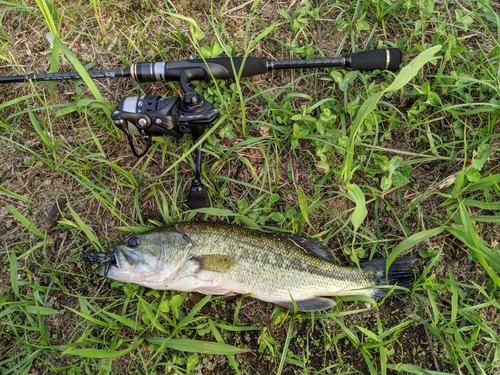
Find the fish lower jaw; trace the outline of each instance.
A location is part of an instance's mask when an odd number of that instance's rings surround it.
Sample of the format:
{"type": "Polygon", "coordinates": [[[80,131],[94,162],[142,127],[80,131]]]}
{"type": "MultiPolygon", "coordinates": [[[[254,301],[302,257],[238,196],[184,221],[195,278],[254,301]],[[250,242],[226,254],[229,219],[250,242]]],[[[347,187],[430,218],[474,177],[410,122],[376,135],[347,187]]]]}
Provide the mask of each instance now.
{"type": "MultiPolygon", "coordinates": [[[[160,278],[156,275],[153,276],[143,275],[128,271],[123,271],[115,266],[111,266],[106,276],[111,279],[121,282],[126,283],[132,283],[151,289],[156,289],[160,290],[171,289],[167,287],[168,283],[168,278],[160,278]]],[[[104,276],[101,272],[100,275],[104,276]]]]}

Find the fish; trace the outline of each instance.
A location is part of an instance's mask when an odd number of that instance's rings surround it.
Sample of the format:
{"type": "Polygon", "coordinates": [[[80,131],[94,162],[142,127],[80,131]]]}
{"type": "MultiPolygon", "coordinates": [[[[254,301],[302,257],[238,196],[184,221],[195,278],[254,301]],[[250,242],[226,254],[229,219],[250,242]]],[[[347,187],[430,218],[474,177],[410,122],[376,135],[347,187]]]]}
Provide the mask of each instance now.
{"type": "Polygon", "coordinates": [[[379,299],[391,293],[398,294],[411,289],[418,274],[418,258],[397,257],[386,271],[386,259],[380,259],[363,262],[358,266],[341,266],[335,260],[334,250],[314,239],[281,233],[268,233],[247,228],[243,226],[212,222],[189,222],[156,228],[141,234],[134,234],[110,248],[111,252],[106,254],[107,264],[101,264],[98,271],[101,275],[120,282],[133,283],[152,289],[181,291],[217,295],[248,295],[260,300],[303,312],[328,310],[337,304],[331,296],[361,295],[379,299]]]}

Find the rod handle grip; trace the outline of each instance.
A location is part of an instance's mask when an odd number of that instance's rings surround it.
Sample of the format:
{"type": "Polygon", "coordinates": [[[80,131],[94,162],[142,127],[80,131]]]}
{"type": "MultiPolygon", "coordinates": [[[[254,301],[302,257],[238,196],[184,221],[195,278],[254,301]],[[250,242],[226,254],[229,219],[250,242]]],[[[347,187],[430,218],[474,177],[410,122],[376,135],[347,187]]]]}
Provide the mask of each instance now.
{"type": "MultiPolygon", "coordinates": [[[[209,65],[216,64],[223,67],[219,72],[212,70],[214,78],[223,79],[235,79],[241,71],[241,77],[247,77],[264,74],[268,72],[267,60],[263,58],[248,57],[245,59],[241,57],[234,57],[232,58],[208,58],[206,60],[209,65]],[[242,64],[244,68],[241,70],[242,64]],[[234,63],[234,69],[232,68],[234,63]]],[[[201,59],[199,62],[202,63],[201,59]]]]}
{"type": "Polygon", "coordinates": [[[402,52],[396,48],[392,48],[390,49],[381,49],[358,52],[350,54],[350,62],[349,66],[351,69],[364,71],[367,70],[397,70],[402,62],[402,52]]]}

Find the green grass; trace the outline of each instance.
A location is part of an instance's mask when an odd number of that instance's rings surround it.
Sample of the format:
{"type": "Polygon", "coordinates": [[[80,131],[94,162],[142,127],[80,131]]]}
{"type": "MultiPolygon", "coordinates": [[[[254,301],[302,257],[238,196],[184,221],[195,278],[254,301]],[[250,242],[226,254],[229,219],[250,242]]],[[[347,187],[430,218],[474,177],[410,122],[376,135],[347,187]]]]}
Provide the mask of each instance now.
{"type": "Polygon", "coordinates": [[[500,9],[494,1],[437,2],[433,0],[353,2],[293,2],[280,7],[257,0],[240,8],[221,2],[98,2],[0,2],[0,75],[53,71],[78,71],[84,79],[74,82],[1,85],[0,122],[0,264],[3,277],[0,283],[0,373],[13,374],[221,373],[326,374],[497,374],[500,369],[500,255],[498,230],[500,205],[500,173],[498,158],[500,131],[500,9]],[[334,248],[340,262],[351,263],[378,257],[416,256],[422,258],[423,270],[411,294],[381,301],[344,297],[329,311],[302,315],[243,296],[229,299],[176,292],[161,292],[99,279],[92,268],[79,262],[84,251],[100,251],[129,232],[139,232],[157,225],[193,220],[217,220],[314,237],[334,248]],[[235,81],[200,82],[193,85],[222,115],[203,135],[204,179],[214,207],[191,211],[184,202],[191,183],[195,147],[189,138],[156,137],[148,154],[137,160],[128,149],[127,139],[113,124],[108,114],[123,97],[144,93],[169,96],[181,94],[177,83],[136,84],[126,79],[91,81],[84,70],[118,69],[140,61],[173,61],[193,57],[252,56],[278,60],[321,57],[386,46],[401,48],[405,61],[398,72],[356,72],[345,70],[284,71],[235,81]]]}

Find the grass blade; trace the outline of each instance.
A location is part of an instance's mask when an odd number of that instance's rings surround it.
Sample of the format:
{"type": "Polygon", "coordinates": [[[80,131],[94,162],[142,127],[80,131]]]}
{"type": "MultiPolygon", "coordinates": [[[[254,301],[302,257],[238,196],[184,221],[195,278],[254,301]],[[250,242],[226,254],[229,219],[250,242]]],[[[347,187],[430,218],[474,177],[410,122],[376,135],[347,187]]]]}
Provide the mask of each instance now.
{"type": "Polygon", "coordinates": [[[494,273],[496,272],[500,274],[500,257],[490,249],[489,245],[479,238],[471,238],[471,229],[465,229],[464,226],[453,226],[451,227],[447,227],[447,231],[449,232],[467,246],[471,250],[475,257],[485,270],[496,285],[500,287],[500,277],[494,273]]]}
{"type": "Polygon", "coordinates": [[[356,116],[352,123],[345,157],[341,167],[341,180],[344,184],[350,181],[356,168],[353,168],[354,150],[356,142],[356,138],[361,130],[364,122],[368,115],[374,111],[378,102],[386,92],[398,91],[414,78],[425,64],[435,59],[434,55],[441,49],[441,45],[437,45],[426,50],[416,57],[400,71],[392,83],[385,89],[370,96],[362,105],[358,111],[356,116]]]}
{"type": "Polygon", "coordinates": [[[7,203],[7,207],[10,212],[33,234],[41,239],[45,240],[46,239],[46,235],[38,229],[38,228],[13,206],[7,203]]]}
{"type": "Polygon", "coordinates": [[[84,221],[72,207],[68,207],[69,210],[75,222],[72,222],[68,220],[61,220],[59,223],[62,225],[67,225],[71,227],[76,228],[83,232],[92,245],[99,251],[103,251],[100,245],[100,242],[92,230],[84,221]]]}
{"type": "Polygon", "coordinates": [[[423,369],[419,366],[411,364],[388,364],[386,368],[400,372],[404,372],[415,375],[453,375],[453,373],[452,373],[430,370],[423,369]]]}
{"type": "Polygon", "coordinates": [[[186,352],[207,354],[216,355],[233,355],[245,353],[250,350],[239,348],[226,344],[189,339],[168,339],[157,337],[148,337],[146,340],[150,343],[162,347],[186,352]]]}
{"type": "Polygon", "coordinates": [[[361,190],[358,185],[352,184],[347,184],[346,187],[348,191],[348,198],[355,203],[355,209],[351,215],[350,219],[355,231],[359,229],[366,217],[368,213],[366,206],[366,202],[364,193],[361,190]]]}
{"type": "Polygon", "coordinates": [[[431,229],[422,231],[414,234],[404,240],[397,245],[390,253],[387,258],[387,264],[389,265],[398,257],[404,252],[409,249],[430,238],[438,235],[443,232],[446,228],[445,226],[441,226],[431,229]]]}
{"type": "Polygon", "coordinates": [[[59,314],[59,311],[51,308],[41,306],[37,306],[29,305],[25,307],[26,312],[30,314],[32,314],[46,316],[56,315],[59,314]]]}
{"type": "Polygon", "coordinates": [[[391,92],[399,90],[403,88],[407,84],[419,73],[423,66],[435,60],[436,59],[435,55],[441,50],[442,46],[440,45],[436,45],[430,48],[429,48],[422,52],[411,61],[402,68],[392,83],[386,88],[385,92],[391,92]]]}
{"type": "MultiPolygon", "coordinates": [[[[54,35],[54,39],[59,45],[61,50],[71,63],[82,79],[88,87],[97,101],[101,102],[105,102],[105,101],[100,91],[92,80],[84,67],[70,49],[63,43],[59,37],[54,35]]],[[[105,106],[102,108],[106,108],[105,106]]]]}
{"type": "Polygon", "coordinates": [[[140,345],[144,341],[140,338],[137,342],[125,349],[118,351],[113,350],[93,349],[77,349],[69,348],[64,351],[63,354],[76,356],[80,357],[102,359],[112,359],[120,357],[126,355],[130,353],[140,345]]]}
{"type": "Polygon", "coordinates": [[[14,251],[10,252],[7,252],[8,258],[9,256],[10,274],[11,286],[15,296],[19,298],[20,298],[19,289],[18,274],[17,261],[17,257],[14,251]]]}
{"type": "Polygon", "coordinates": [[[52,34],[60,38],[60,34],[58,29],[56,26],[54,19],[47,3],[45,0],[36,0],[36,2],[44,18],[49,29],[52,34]]]}
{"type": "Polygon", "coordinates": [[[312,227],[312,225],[310,221],[309,220],[309,216],[308,214],[309,208],[306,195],[301,187],[299,187],[297,191],[298,197],[298,201],[301,214],[307,224],[312,227]]]}

